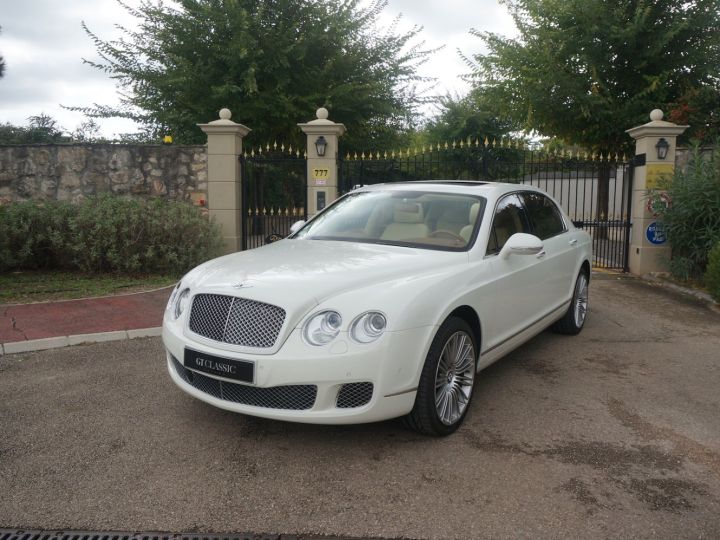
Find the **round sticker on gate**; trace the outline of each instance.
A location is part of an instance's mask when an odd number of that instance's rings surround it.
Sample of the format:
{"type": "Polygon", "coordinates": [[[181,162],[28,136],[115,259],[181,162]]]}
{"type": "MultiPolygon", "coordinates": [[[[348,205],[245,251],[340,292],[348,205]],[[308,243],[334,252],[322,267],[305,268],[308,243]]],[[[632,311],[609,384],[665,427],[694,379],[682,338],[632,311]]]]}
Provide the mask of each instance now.
{"type": "Polygon", "coordinates": [[[647,205],[647,211],[654,217],[658,217],[659,213],[658,208],[666,209],[670,207],[672,203],[670,196],[667,193],[663,192],[658,194],[659,199],[655,199],[652,197],[648,198],[647,205]],[[652,203],[656,202],[656,204],[652,203]]]}
{"type": "Polygon", "coordinates": [[[664,244],[667,240],[665,230],[661,223],[653,222],[648,225],[646,232],[646,237],[648,241],[655,245],[659,245],[664,244]]]}

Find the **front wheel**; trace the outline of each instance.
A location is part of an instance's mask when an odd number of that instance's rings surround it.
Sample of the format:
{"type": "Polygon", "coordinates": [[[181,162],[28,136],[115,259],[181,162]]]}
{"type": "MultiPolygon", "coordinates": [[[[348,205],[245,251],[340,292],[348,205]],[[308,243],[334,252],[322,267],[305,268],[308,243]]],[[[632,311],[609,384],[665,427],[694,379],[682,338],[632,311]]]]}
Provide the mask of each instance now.
{"type": "Polygon", "coordinates": [[[460,318],[452,317],[445,321],[434,338],[424,364],[413,409],[404,419],[406,425],[413,430],[429,435],[440,436],[447,435],[455,431],[461,424],[466,414],[473,392],[476,371],[477,347],[473,333],[468,324],[460,318]]]}
{"type": "Polygon", "coordinates": [[[565,315],[551,327],[556,332],[569,335],[576,335],[582,330],[587,316],[589,281],[587,273],[583,270],[579,274],[577,278],[571,303],[565,315]]]}

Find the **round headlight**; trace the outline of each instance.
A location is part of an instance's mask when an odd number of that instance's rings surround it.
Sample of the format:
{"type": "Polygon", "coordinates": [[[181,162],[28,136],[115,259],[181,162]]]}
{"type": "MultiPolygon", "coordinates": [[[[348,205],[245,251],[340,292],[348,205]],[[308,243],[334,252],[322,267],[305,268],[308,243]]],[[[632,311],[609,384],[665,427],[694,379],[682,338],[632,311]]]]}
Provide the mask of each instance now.
{"type": "Polygon", "coordinates": [[[174,309],[173,314],[174,319],[178,319],[186,308],[189,301],[190,289],[186,288],[179,294],[176,300],[174,309]]]}
{"type": "Polygon", "coordinates": [[[324,311],[316,314],[307,321],[304,327],[303,334],[305,341],[310,344],[316,346],[324,345],[332,341],[339,333],[342,322],[342,317],[337,311],[324,311]]]}
{"type": "Polygon", "coordinates": [[[173,306],[181,285],[182,281],[179,281],[174,288],[168,300],[167,306],[166,307],[166,311],[170,310],[173,306]]]}
{"type": "Polygon", "coordinates": [[[385,315],[379,312],[371,311],[363,314],[356,318],[351,325],[350,330],[351,337],[356,341],[362,343],[369,343],[378,339],[384,332],[387,325],[387,321],[385,315]]]}

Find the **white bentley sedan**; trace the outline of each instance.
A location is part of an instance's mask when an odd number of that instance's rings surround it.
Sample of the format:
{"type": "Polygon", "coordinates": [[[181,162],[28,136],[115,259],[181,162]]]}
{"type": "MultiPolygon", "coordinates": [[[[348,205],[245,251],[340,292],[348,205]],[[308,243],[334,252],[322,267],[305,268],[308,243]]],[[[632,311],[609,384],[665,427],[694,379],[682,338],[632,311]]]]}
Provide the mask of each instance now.
{"type": "Polygon", "coordinates": [[[455,181],[398,183],[363,187],[340,198],[309,222],[297,224],[289,238],[253,250],[232,254],[204,263],[187,274],[175,288],[164,316],[163,335],[170,377],[183,391],[214,406],[254,416],[309,423],[357,423],[404,417],[407,425],[425,434],[446,435],[459,428],[469,408],[478,372],[548,327],[565,334],[577,334],[583,327],[587,311],[592,241],[587,233],[577,229],[552,199],[538,189],[522,185],[455,181]]]}

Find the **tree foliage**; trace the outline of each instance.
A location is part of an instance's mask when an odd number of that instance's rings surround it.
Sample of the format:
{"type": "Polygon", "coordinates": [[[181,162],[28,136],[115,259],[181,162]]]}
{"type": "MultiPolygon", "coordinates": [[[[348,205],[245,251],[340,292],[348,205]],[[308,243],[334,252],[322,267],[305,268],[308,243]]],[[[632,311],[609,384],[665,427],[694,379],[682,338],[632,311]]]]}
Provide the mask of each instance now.
{"type": "Polygon", "coordinates": [[[499,117],[491,104],[487,102],[480,93],[476,92],[469,95],[460,97],[448,95],[439,100],[439,111],[426,125],[423,131],[424,137],[430,143],[465,140],[470,137],[474,140],[479,137],[499,140],[511,131],[512,125],[510,120],[499,117]]]}
{"type": "Polygon", "coordinates": [[[720,12],[718,0],[623,0],[611,2],[604,0],[505,0],[519,31],[519,37],[512,39],[491,33],[472,32],[485,42],[490,52],[474,56],[475,84],[506,114],[523,127],[604,152],[630,148],[631,142],[624,130],[648,121],[649,110],[658,107],[668,111],[697,93],[714,95],[716,105],[720,81],[720,12]]]}
{"type": "Polygon", "coordinates": [[[158,136],[168,131],[179,142],[202,142],[203,135],[195,123],[216,119],[219,110],[225,106],[233,110],[233,119],[253,129],[252,137],[255,142],[302,140],[296,123],[313,119],[319,105],[329,108],[332,120],[345,123],[353,140],[392,139],[395,133],[412,125],[415,109],[423,99],[417,85],[424,84],[415,69],[431,53],[418,41],[419,27],[399,34],[395,23],[384,33],[377,29],[377,18],[388,0],[376,0],[368,7],[361,9],[359,0],[179,0],[171,6],[151,0],[144,0],[137,9],[124,6],[139,21],[138,29],[123,28],[123,37],[113,41],[104,40],[82,24],[103,60],[85,62],[105,72],[116,81],[121,97],[121,106],[72,107],[94,117],[126,117],[151,127],[158,136]]]}
{"type": "Polygon", "coordinates": [[[28,126],[18,126],[8,123],[0,124],[0,144],[29,144],[70,142],[71,138],[63,134],[63,128],[50,116],[41,112],[39,115],[28,117],[28,126]]]}
{"type": "Polygon", "coordinates": [[[681,125],[689,125],[690,127],[684,138],[685,140],[693,139],[702,143],[712,143],[720,139],[720,91],[710,86],[699,88],[692,88],[683,94],[676,103],[671,106],[668,120],[681,125]]]}

